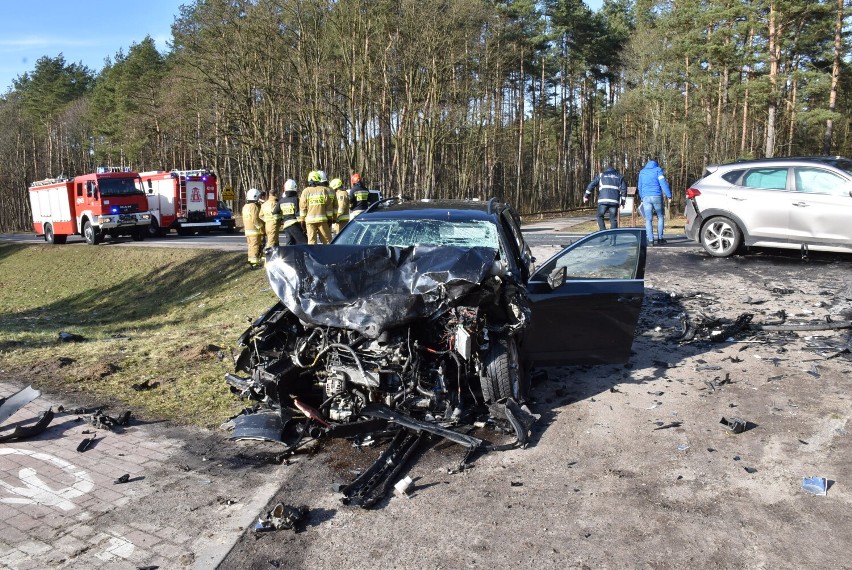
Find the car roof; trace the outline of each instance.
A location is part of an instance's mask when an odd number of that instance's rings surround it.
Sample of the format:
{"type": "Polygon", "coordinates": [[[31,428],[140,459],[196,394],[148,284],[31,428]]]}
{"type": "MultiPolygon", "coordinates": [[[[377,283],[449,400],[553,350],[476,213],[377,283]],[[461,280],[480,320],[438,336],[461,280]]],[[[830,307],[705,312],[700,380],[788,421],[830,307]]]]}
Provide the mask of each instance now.
{"type": "Polygon", "coordinates": [[[711,168],[724,168],[729,169],[735,167],[751,167],[765,165],[776,165],[780,163],[800,164],[804,165],[816,163],[829,165],[849,171],[852,167],[852,159],[840,156],[798,156],[796,157],[777,157],[757,159],[745,159],[717,165],[711,168]]]}
{"type": "Polygon", "coordinates": [[[360,215],[355,219],[402,219],[406,218],[425,219],[446,219],[455,221],[476,220],[493,220],[498,211],[505,206],[494,200],[485,201],[471,200],[443,200],[423,200],[417,201],[395,200],[380,204],[360,215]]]}

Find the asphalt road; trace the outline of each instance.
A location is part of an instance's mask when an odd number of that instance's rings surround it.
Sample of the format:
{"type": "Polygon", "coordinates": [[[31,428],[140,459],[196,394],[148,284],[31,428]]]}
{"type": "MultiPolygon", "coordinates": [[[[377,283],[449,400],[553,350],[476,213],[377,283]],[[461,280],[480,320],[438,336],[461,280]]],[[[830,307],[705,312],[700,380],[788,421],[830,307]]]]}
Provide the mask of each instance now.
{"type": "MultiPolygon", "coordinates": [[[[165,236],[156,238],[147,238],[141,242],[135,242],[127,235],[114,240],[107,238],[98,247],[115,247],[119,246],[144,247],[193,248],[216,249],[224,251],[243,251],[246,246],[245,237],[240,233],[229,234],[222,232],[214,232],[189,236],[181,236],[171,232],[165,236]]],[[[583,234],[572,230],[573,226],[593,219],[592,215],[582,217],[565,217],[527,223],[523,224],[523,231],[530,247],[566,245],[583,234]]],[[[44,243],[43,237],[37,236],[31,233],[8,233],[0,235],[0,242],[35,244],[44,243]]],[[[69,236],[66,246],[81,246],[86,245],[82,236],[69,236]]]]}

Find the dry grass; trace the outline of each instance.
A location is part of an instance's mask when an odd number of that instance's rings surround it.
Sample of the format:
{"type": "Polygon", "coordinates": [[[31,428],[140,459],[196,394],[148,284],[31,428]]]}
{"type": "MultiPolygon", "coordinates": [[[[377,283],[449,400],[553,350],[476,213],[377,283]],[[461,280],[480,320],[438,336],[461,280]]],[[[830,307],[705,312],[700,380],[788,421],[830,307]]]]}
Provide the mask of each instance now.
{"type": "MultiPolygon", "coordinates": [[[[680,214],[666,217],[665,222],[665,232],[666,236],[679,235],[683,235],[684,226],[686,221],[684,215],[680,214]]],[[[628,215],[619,217],[619,227],[644,227],[644,218],[637,214],[634,225],[630,216],[628,215]]],[[[597,220],[592,221],[584,222],[572,227],[572,231],[579,233],[590,233],[598,230],[597,220]]],[[[588,215],[594,216],[595,212],[590,212],[588,215]]],[[[608,228],[609,223],[607,218],[606,223],[608,228]]]]}
{"type": "Polygon", "coordinates": [[[215,426],[240,407],[223,382],[224,372],[233,370],[232,351],[247,323],[276,301],[263,272],[246,269],[243,254],[180,249],[28,245],[1,244],[0,249],[0,370],[8,379],[64,395],[84,405],[105,405],[130,408],[138,415],[203,426],[215,426]],[[84,342],[60,342],[60,331],[82,335],[84,342]],[[155,390],[135,391],[133,384],[160,382],[155,390]]]}

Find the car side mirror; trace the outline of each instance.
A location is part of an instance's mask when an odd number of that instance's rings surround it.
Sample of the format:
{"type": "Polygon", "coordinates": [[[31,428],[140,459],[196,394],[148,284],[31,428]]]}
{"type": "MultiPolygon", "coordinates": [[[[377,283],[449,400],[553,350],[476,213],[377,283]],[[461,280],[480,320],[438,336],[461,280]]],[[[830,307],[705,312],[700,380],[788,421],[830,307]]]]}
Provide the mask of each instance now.
{"type": "Polygon", "coordinates": [[[561,286],[565,282],[567,273],[565,265],[555,269],[548,275],[547,280],[548,285],[552,291],[561,286]]]}

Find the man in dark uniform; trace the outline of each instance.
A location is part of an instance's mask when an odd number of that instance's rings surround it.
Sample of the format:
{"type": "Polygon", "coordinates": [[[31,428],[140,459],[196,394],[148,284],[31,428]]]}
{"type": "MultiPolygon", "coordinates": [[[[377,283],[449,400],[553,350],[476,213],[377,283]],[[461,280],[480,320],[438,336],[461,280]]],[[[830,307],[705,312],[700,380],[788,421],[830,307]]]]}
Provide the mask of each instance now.
{"type": "Polygon", "coordinates": [[[307,243],[307,238],[304,230],[299,222],[299,199],[296,180],[288,179],[284,185],[284,194],[279,200],[279,204],[282,217],[282,222],[281,231],[279,239],[281,245],[297,245],[307,243]]]}

